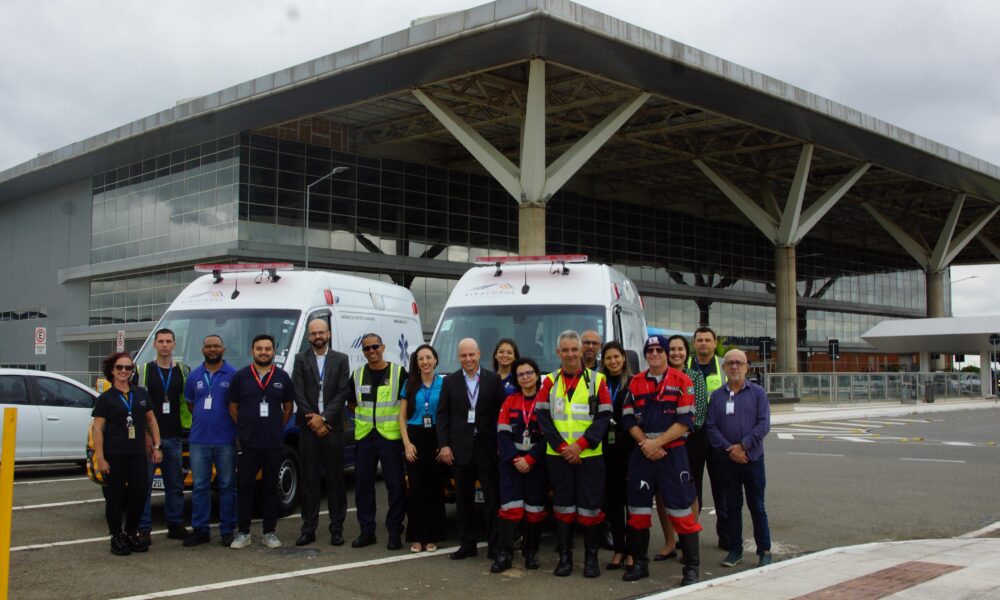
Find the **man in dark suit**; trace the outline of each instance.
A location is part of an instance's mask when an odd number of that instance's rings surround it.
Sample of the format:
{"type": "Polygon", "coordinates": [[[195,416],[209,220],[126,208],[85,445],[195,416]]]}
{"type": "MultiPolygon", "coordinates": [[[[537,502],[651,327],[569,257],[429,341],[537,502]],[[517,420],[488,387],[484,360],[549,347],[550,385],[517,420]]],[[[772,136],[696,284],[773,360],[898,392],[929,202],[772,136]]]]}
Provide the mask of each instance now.
{"type": "Polygon", "coordinates": [[[476,479],[480,481],[484,497],[485,528],[489,547],[488,557],[494,558],[495,527],[498,511],[498,470],[497,425],[499,410],[505,397],[505,391],[498,375],[480,366],[480,351],[476,340],[467,337],[458,344],[458,356],[462,368],[444,377],[437,414],[437,437],[440,447],[437,460],[452,467],[456,483],[458,525],[461,544],[458,550],[451,554],[451,559],[458,560],[477,555],[474,493],[476,479]]]}
{"type": "Polygon", "coordinates": [[[300,430],[299,448],[303,479],[301,536],[295,541],[297,546],[307,545],[315,541],[319,509],[325,485],[330,521],[331,544],[337,546],[344,544],[343,529],[346,512],[346,496],[344,480],[344,426],[343,409],[350,396],[349,373],[349,360],[346,354],[332,350],[329,345],[331,335],[329,325],[324,319],[318,318],[308,322],[307,331],[311,348],[296,355],[292,376],[297,410],[297,424],[300,430]]]}

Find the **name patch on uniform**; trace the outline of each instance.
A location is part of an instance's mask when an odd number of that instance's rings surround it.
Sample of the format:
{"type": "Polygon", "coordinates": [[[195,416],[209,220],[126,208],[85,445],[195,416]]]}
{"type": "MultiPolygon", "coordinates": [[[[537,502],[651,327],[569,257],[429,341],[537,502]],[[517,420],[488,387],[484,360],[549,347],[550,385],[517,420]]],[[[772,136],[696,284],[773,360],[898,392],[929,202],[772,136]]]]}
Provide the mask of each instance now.
{"type": "Polygon", "coordinates": [[[230,382],[228,381],[224,381],[220,383],[220,386],[224,388],[228,388],[230,386],[230,382]]]}
{"type": "Polygon", "coordinates": [[[571,411],[572,414],[586,414],[590,412],[590,408],[589,404],[575,403],[570,403],[571,411]]]}
{"type": "Polygon", "coordinates": [[[280,382],[276,382],[273,384],[276,389],[283,389],[283,384],[280,382]]]}

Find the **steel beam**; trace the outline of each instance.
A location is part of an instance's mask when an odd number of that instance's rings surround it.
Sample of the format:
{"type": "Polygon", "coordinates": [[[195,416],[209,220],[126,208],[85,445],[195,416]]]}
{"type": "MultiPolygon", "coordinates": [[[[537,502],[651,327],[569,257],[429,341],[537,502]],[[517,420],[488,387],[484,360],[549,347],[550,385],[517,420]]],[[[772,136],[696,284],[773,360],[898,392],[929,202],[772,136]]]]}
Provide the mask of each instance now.
{"type": "Polygon", "coordinates": [[[773,244],[778,244],[778,222],[751,199],[734,184],[722,175],[718,173],[698,158],[692,161],[708,178],[773,244]]]}
{"type": "Polygon", "coordinates": [[[966,246],[1000,210],[1000,204],[993,208],[993,209],[979,217],[956,238],[953,240],[945,257],[945,265],[949,265],[954,261],[957,256],[966,246]]]}
{"type": "Polygon", "coordinates": [[[915,260],[925,271],[929,268],[930,260],[930,253],[928,249],[919,243],[896,224],[870,204],[866,203],[861,204],[877,222],[878,221],[886,230],[915,260]]]}
{"type": "Polygon", "coordinates": [[[966,194],[959,194],[954,201],[952,208],[939,235],[938,239],[930,258],[930,268],[936,271],[943,271],[947,265],[945,259],[949,253],[953,235],[966,197],[966,194]]]}
{"type": "Polygon", "coordinates": [[[538,59],[530,60],[525,112],[522,130],[520,153],[520,186],[522,190],[520,201],[532,204],[543,203],[548,197],[544,194],[546,180],[545,81],[545,61],[538,59]]]}
{"type": "Polygon", "coordinates": [[[993,242],[987,238],[983,235],[977,235],[977,239],[995,256],[998,261],[1000,261],[1000,245],[993,242]]]}
{"type": "Polygon", "coordinates": [[[809,232],[828,212],[855,184],[871,167],[871,163],[865,163],[856,167],[831,187],[802,214],[797,230],[792,241],[792,245],[797,245],[809,232]]]}
{"type": "Polygon", "coordinates": [[[786,245],[794,245],[793,240],[798,229],[802,206],[807,185],[810,166],[814,149],[813,144],[804,144],[801,150],[793,179],[787,197],[779,227],[778,236],[779,243],[786,245]]]}

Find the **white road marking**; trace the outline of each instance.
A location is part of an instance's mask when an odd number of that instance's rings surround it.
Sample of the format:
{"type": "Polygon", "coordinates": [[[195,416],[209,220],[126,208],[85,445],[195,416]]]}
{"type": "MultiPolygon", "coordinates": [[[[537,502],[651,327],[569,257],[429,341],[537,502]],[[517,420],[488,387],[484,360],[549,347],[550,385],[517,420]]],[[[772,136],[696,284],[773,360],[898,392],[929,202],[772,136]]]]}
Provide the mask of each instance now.
{"type": "Polygon", "coordinates": [[[865,438],[849,436],[836,436],[835,440],[836,439],[845,441],[867,443],[875,443],[875,440],[865,438]]]}
{"type": "Polygon", "coordinates": [[[793,440],[795,439],[793,435],[788,433],[777,433],[778,439],[787,440],[793,440]]]}
{"type": "MultiPolygon", "coordinates": [[[[444,556],[457,550],[458,546],[446,548],[441,548],[435,553],[422,552],[415,554],[407,554],[356,562],[278,573],[274,573],[247,578],[193,586],[120,598],[116,600],[148,600],[237,587],[262,583],[269,583],[274,581],[354,569],[433,557],[444,556]]],[[[476,546],[483,549],[487,544],[483,542],[476,546]]]]}
{"type": "Polygon", "coordinates": [[[960,539],[967,539],[980,537],[991,533],[1000,529],[1000,521],[998,521],[980,529],[957,536],[960,539]]]}
{"type": "Polygon", "coordinates": [[[105,502],[104,498],[96,498],[98,499],[93,499],[72,501],[53,503],[17,506],[12,507],[13,511],[60,507],[66,506],[105,502]]]}
{"type": "Polygon", "coordinates": [[[959,446],[968,447],[975,446],[975,444],[968,442],[949,442],[945,441],[947,442],[941,442],[945,445],[954,446],[959,446]]]}
{"type": "Polygon", "coordinates": [[[808,423],[796,424],[792,424],[788,424],[787,427],[794,427],[798,430],[805,429],[812,430],[816,430],[824,432],[850,432],[858,427],[830,426],[824,424],[808,423]]]}
{"type": "Polygon", "coordinates": [[[844,455],[840,454],[817,453],[795,452],[790,452],[787,454],[796,455],[809,456],[832,457],[844,457],[844,455]]]}
{"type": "Polygon", "coordinates": [[[87,477],[80,477],[76,478],[53,479],[43,480],[39,480],[17,481],[14,482],[14,485],[32,485],[50,483],[69,482],[80,481],[84,481],[90,479],[87,477]]]}
{"type": "Polygon", "coordinates": [[[953,460],[937,459],[915,458],[900,458],[899,460],[907,461],[922,462],[952,463],[956,463],[963,464],[967,462],[963,460],[953,460]]]}

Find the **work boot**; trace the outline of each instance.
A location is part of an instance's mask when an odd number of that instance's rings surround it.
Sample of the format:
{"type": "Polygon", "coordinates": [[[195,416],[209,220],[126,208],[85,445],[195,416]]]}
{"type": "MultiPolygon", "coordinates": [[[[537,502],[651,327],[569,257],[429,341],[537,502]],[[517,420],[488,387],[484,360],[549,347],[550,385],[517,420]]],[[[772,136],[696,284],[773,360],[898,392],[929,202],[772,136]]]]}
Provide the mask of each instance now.
{"type": "Polygon", "coordinates": [[[534,570],[539,568],[539,560],[537,555],[540,543],[541,523],[529,523],[525,522],[523,526],[522,546],[521,547],[526,569],[534,570]]]}
{"type": "Polygon", "coordinates": [[[603,527],[600,525],[586,527],[584,535],[585,553],[583,575],[588,578],[595,578],[600,576],[600,571],[598,557],[598,553],[603,535],[603,527]]]}
{"type": "Polygon", "coordinates": [[[122,533],[111,534],[110,543],[110,550],[112,554],[120,556],[126,556],[131,554],[131,552],[126,535],[122,533]]]}
{"type": "Polygon", "coordinates": [[[131,532],[126,534],[127,544],[131,552],[136,553],[136,552],[140,553],[148,551],[149,546],[143,542],[138,532],[131,532]]]}
{"type": "Polygon", "coordinates": [[[500,573],[512,567],[514,539],[516,535],[517,522],[506,519],[500,518],[497,523],[497,547],[495,560],[492,564],[490,569],[492,573],[500,573]]]}
{"type": "Polygon", "coordinates": [[[555,576],[565,577],[571,574],[573,567],[571,547],[572,541],[571,537],[573,529],[571,524],[556,520],[556,534],[557,550],[559,559],[554,572],[555,576]]]}
{"type": "Polygon", "coordinates": [[[637,581],[643,578],[649,577],[648,562],[648,558],[647,554],[650,536],[649,528],[637,529],[629,527],[627,535],[628,543],[628,552],[633,558],[633,565],[627,566],[622,576],[623,581],[637,581]]]}
{"type": "Polygon", "coordinates": [[[683,554],[682,561],[682,586],[692,585],[699,582],[699,568],[700,564],[699,547],[699,536],[697,532],[694,533],[678,535],[678,544],[681,548],[683,554]]]}

